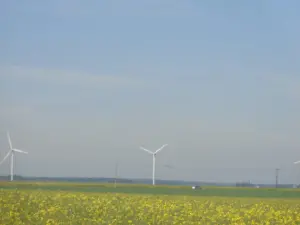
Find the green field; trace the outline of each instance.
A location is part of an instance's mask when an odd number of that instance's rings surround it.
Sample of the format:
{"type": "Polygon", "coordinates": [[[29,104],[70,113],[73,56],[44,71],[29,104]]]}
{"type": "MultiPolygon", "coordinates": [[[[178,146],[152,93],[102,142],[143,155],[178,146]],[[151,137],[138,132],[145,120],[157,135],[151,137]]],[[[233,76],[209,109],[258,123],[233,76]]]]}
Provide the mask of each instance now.
{"type": "Polygon", "coordinates": [[[173,195],[196,196],[216,196],[225,197],[266,198],[295,198],[300,199],[300,189],[291,189],[259,188],[247,188],[225,187],[204,187],[198,190],[193,190],[188,186],[174,186],[158,185],[154,187],[150,185],[121,184],[119,184],[115,189],[114,184],[100,183],[89,183],[55,182],[37,182],[33,183],[29,182],[0,182],[0,189],[36,190],[61,191],[81,192],[102,193],[117,193],[140,194],[165,195],[173,195]]]}

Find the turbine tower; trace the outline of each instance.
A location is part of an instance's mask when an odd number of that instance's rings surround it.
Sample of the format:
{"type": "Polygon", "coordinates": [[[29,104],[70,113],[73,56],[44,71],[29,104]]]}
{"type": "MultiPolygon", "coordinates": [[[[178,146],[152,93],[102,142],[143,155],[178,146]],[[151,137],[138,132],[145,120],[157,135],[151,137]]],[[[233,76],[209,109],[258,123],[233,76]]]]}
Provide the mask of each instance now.
{"type": "Polygon", "coordinates": [[[27,154],[29,153],[18,149],[16,149],[12,147],[12,143],[10,137],[9,132],[7,132],[7,136],[9,144],[10,149],[9,150],[8,152],[0,163],[0,166],[9,156],[11,157],[10,166],[10,180],[13,181],[14,173],[14,159],[15,153],[20,153],[27,154]]]}
{"type": "Polygon", "coordinates": [[[152,155],[153,160],[153,164],[152,179],[152,183],[154,187],[155,183],[155,175],[156,159],[156,154],[160,151],[169,144],[164,144],[163,146],[158,149],[154,152],[151,151],[143,147],[140,147],[140,149],[145,151],[152,155]]]}
{"type": "Polygon", "coordinates": [[[296,162],[293,163],[295,164],[300,164],[300,161],[296,161],[296,162]]]}

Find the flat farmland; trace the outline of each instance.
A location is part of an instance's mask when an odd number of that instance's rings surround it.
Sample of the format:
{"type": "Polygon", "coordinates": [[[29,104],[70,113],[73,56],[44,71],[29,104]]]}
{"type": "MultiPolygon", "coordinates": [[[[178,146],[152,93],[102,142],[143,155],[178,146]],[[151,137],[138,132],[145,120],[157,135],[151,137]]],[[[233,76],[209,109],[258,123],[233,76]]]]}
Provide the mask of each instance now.
{"type": "Polygon", "coordinates": [[[181,224],[193,225],[194,224],[239,224],[300,224],[300,201],[296,199],[246,198],[248,197],[239,198],[196,196],[165,195],[118,193],[101,193],[37,190],[5,189],[0,189],[0,224],[10,225],[29,224],[33,224],[37,225],[42,224],[80,225],[87,224],[118,224],[122,225],[129,224],[143,225],[150,224],[156,225],[181,224]]]}
{"type": "Polygon", "coordinates": [[[224,187],[203,187],[202,189],[194,190],[188,186],[176,186],[158,185],[154,187],[150,185],[130,184],[119,184],[115,189],[114,184],[102,183],[83,183],[61,182],[12,182],[0,182],[0,189],[36,190],[57,191],[88,192],[91,193],[108,193],[141,194],[164,195],[173,195],[196,196],[211,196],[230,197],[263,198],[283,198],[300,199],[300,189],[291,189],[259,188],[246,188],[224,187]]]}
{"type": "Polygon", "coordinates": [[[282,189],[228,188],[205,187],[199,190],[193,190],[189,187],[183,186],[158,186],[154,187],[147,185],[119,185],[115,188],[113,184],[85,183],[12,182],[0,182],[0,224],[10,225],[27,224],[73,224],[112,224],[135,224],[139,225],[148,224],[158,225],[179,224],[185,224],[189,225],[198,224],[300,224],[300,192],[296,189],[282,189]]]}

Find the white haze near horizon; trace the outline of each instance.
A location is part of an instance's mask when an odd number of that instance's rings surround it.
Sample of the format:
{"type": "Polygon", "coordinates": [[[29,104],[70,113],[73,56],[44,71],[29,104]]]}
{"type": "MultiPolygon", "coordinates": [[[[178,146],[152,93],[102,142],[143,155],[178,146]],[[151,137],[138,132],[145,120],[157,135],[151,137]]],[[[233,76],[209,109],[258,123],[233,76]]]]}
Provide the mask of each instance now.
{"type": "MultiPolygon", "coordinates": [[[[247,180],[257,183],[275,183],[275,168],[280,168],[280,183],[294,183],[300,181],[300,168],[292,164],[300,158],[300,67],[296,60],[299,56],[299,31],[294,29],[300,17],[295,9],[299,8],[299,2],[266,1],[262,2],[257,0],[246,3],[231,1],[229,5],[207,1],[142,1],[132,0],[124,2],[55,0],[48,3],[32,0],[20,4],[5,0],[0,12],[0,23],[4,33],[0,38],[0,158],[9,150],[5,131],[10,131],[14,147],[28,151],[29,155],[16,155],[16,173],[26,176],[114,177],[116,161],[120,166],[120,176],[126,178],[151,178],[151,156],[139,149],[140,144],[153,151],[166,143],[170,145],[157,156],[157,179],[171,179],[228,182],[247,180]],[[164,165],[172,165],[172,170],[164,165]]],[[[10,165],[6,161],[0,168],[0,175],[8,174],[10,165]]]]}

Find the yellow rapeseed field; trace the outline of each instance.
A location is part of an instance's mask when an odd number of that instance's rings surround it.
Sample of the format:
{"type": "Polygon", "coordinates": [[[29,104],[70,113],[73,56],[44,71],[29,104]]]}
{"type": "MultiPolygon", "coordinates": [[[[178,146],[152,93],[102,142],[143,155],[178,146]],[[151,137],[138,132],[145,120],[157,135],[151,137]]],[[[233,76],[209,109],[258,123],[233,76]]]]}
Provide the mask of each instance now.
{"type": "Polygon", "coordinates": [[[279,225],[300,224],[300,200],[277,200],[241,199],[213,197],[156,196],[121,194],[98,194],[80,193],[41,191],[0,190],[0,225],[15,225],[24,224],[28,225],[51,224],[73,225],[98,224],[118,224],[122,225],[131,224],[143,225],[149,224],[166,225],[187,224],[185,225],[201,224],[205,225],[214,224],[220,225],[227,224],[234,224],[238,225],[247,224],[277,224],[279,225]]]}

